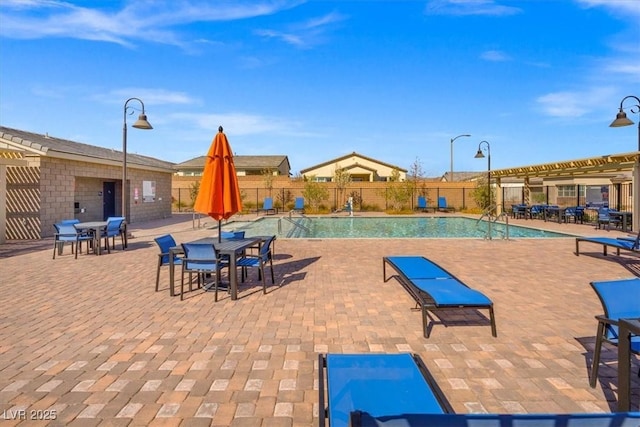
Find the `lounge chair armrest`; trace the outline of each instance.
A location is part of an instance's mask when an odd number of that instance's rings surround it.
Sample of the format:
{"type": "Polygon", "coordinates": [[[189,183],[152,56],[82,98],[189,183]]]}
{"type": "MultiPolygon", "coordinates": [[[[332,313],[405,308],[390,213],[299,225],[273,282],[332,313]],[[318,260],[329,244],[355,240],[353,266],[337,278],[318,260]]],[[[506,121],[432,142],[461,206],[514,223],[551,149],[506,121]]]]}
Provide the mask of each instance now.
{"type": "Polygon", "coordinates": [[[599,321],[599,322],[610,325],[614,326],[618,326],[618,320],[612,319],[607,317],[603,315],[598,315],[594,317],[599,321]]]}

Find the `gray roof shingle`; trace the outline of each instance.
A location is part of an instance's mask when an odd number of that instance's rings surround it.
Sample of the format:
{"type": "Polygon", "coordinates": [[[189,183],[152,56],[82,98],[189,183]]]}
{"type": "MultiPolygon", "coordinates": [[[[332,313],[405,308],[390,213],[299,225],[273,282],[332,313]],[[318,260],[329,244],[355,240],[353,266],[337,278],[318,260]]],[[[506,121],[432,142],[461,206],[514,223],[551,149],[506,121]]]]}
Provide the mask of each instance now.
{"type": "MultiPolygon", "coordinates": [[[[92,158],[98,160],[122,161],[122,152],[117,150],[82,143],[53,137],[49,136],[0,126],[0,138],[26,148],[30,148],[41,152],[46,156],[50,152],[57,152],[78,155],[88,158],[92,158]]],[[[174,163],[165,161],[142,155],[127,152],[127,162],[130,164],[172,170],[174,163]]]]}

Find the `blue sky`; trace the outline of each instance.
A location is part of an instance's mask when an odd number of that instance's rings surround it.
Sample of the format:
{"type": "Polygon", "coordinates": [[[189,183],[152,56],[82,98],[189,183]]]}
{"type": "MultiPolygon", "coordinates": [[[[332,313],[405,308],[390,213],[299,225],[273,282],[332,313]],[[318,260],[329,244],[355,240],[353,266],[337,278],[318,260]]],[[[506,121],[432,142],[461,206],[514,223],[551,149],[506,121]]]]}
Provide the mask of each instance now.
{"type": "MultiPolygon", "coordinates": [[[[1,0],[0,5],[0,125],[121,150],[124,103],[130,96],[143,99],[153,131],[128,130],[128,151],[178,163],[205,154],[219,126],[223,126],[236,155],[287,154],[294,172],[354,151],[408,169],[417,158],[427,176],[438,176],[450,170],[450,138],[467,133],[473,135],[454,142],[454,170],[486,170],[486,162],[473,158],[482,139],[490,142],[492,169],[636,151],[637,127],[609,128],[623,97],[640,94],[640,0],[490,0],[354,1],[278,0],[268,1],[220,0],[115,1],[1,0]]],[[[127,118],[129,126],[137,119],[137,113],[127,118]]],[[[639,114],[628,114],[637,123],[639,114]]]]}

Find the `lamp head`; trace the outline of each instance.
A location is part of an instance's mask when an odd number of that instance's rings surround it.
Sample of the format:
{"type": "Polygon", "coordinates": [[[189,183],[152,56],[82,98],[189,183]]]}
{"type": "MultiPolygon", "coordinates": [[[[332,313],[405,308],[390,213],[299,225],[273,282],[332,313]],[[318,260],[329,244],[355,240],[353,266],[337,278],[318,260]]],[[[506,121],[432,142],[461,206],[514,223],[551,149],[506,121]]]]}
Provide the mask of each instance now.
{"type": "Polygon", "coordinates": [[[482,148],[478,148],[478,150],[475,156],[473,157],[476,158],[483,158],[485,157],[481,149],[482,148]]]}
{"type": "Polygon", "coordinates": [[[132,127],[140,129],[144,129],[146,130],[153,129],[152,125],[147,121],[147,117],[146,114],[142,113],[143,114],[140,114],[138,119],[132,126],[132,127]]]}
{"type": "Polygon", "coordinates": [[[608,126],[613,127],[620,127],[632,125],[634,124],[634,122],[627,118],[627,116],[623,109],[621,108],[618,113],[617,112],[616,119],[608,126]]]}

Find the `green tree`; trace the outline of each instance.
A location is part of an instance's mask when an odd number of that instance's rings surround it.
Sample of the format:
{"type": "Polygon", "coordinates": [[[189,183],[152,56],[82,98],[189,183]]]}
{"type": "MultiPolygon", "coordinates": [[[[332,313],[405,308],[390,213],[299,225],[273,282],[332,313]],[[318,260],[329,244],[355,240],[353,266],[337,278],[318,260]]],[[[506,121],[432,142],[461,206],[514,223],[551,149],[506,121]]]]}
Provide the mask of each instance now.
{"type": "Polygon", "coordinates": [[[200,187],[200,181],[194,181],[189,187],[189,192],[191,200],[191,208],[194,205],[198,195],[200,187]]]}
{"type": "Polygon", "coordinates": [[[304,186],[303,195],[308,202],[310,207],[312,211],[317,212],[319,208],[321,202],[328,199],[329,195],[329,191],[320,183],[315,180],[315,176],[311,176],[305,181],[304,186]]]}
{"type": "Polygon", "coordinates": [[[424,180],[424,170],[421,162],[417,156],[415,160],[410,167],[406,183],[407,189],[410,193],[411,197],[415,197],[417,195],[423,196],[428,199],[428,190],[426,187],[424,180]]]}
{"type": "Polygon", "coordinates": [[[351,176],[346,169],[342,168],[338,163],[336,163],[333,178],[334,183],[335,183],[338,195],[338,203],[341,203],[345,201],[344,194],[347,187],[352,180],[351,176]]]}
{"type": "Polygon", "coordinates": [[[490,189],[487,184],[487,177],[480,177],[477,181],[477,186],[472,193],[472,197],[478,206],[485,212],[489,207],[490,194],[494,205],[495,203],[495,195],[493,189],[490,189]]]}
{"type": "Polygon", "coordinates": [[[268,168],[262,170],[261,173],[262,176],[265,189],[267,189],[269,197],[271,197],[272,193],[273,185],[274,178],[273,169],[268,168]]]}
{"type": "Polygon", "coordinates": [[[411,185],[400,181],[400,173],[398,169],[394,168],[389,179],[386,184],[384,191],[384,196],[388,205],[390,205],[392,211],[399,212],[406,206],[412,195],[411,189],[411,185]]]}

